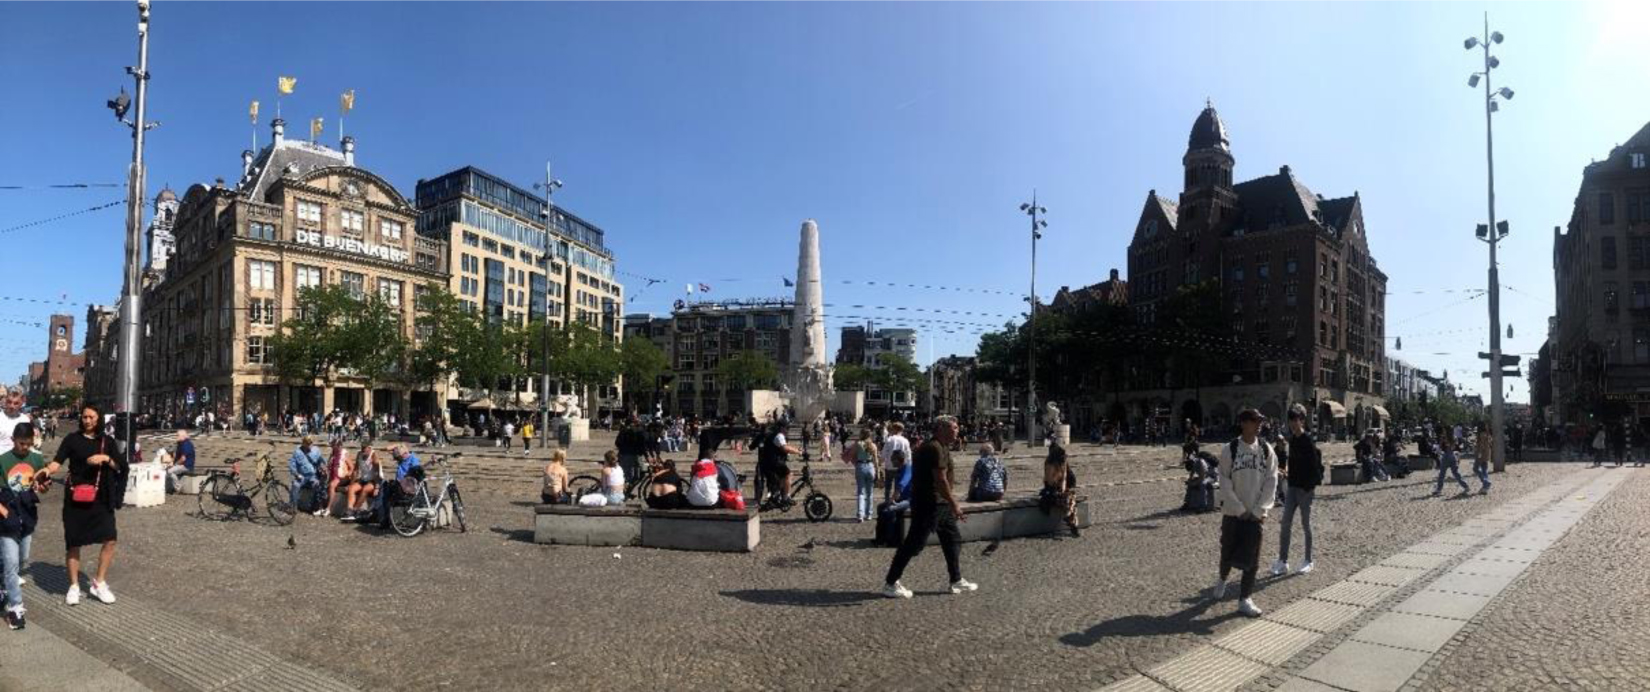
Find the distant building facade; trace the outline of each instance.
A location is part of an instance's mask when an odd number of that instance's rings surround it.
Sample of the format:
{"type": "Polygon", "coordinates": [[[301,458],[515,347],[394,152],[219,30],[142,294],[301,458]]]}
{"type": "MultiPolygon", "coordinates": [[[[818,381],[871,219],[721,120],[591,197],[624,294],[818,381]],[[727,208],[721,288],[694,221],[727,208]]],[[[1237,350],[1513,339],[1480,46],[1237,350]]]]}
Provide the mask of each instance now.
{"type": "Polygon", "coordinates": [[[998,383],[981,381],[976,377],[977,361],[976,357],[950,356],[937,360],[931,367],[933,413],[937,415],[951,415],[967,421],[1007,420],[1015,411],[1008,391],[998,383]]]}
{"type": "MultiPolygon", "coordinates": [[[[916,330],[908,328],[876,328],[868,322],[865,326],[846,326],[841,329],[841,342],[836,359],[837,364],[852,363],[874,371],[885,367],[885,355],[893,354],[915,364],[918,338],[916,330]]],[[[912,412],[918,405],[915,390],[889,392],[874,383],[865,387],[865,414],[874,417],[884,417],[894,414],[912,412]]]]}
{"type": "MultiPolygon", "coordinates": [[[[754,352],[771,361],[781,375],[791,356],[790,338],[794,302],[788,299],[758,299],[679,304],[669,319],[669,356],[673,375],[669,395],[674,403],[673,414],[711,419],[732,414],[744,414],[746,390],[721,381],[720,367],[723,361],[741,352],[754,352]]],[[[649,335],[659,328],[650,321],[649,335]]]]}
{"type": "Polygon", "coordinates": [[[1553,263],[1557,313],[1550,333],[1547,371],[1550,375],[1552,418],[1554,423],[1586,423],[1593,417],[1604,420],[1624,419],[1650,425],[1650,232],[1650,127],[1648,123],[1606,158],[1585,166],[1567,225],[1553,230],[1553,263]]]}

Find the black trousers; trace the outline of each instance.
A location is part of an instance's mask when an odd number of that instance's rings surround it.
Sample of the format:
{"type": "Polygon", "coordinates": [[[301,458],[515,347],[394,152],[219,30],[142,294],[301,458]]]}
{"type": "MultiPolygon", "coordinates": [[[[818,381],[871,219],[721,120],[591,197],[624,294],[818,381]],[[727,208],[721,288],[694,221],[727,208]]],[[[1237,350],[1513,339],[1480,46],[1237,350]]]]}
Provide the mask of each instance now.
{"type": "Polygon", "coordinates": [[[951,513],[949,506],[929,505],[920,505],[913,503],[909,529],[890,566],[884,583],[893,584],[899,580],[909,562],[923,551],[930,535],[937,531],[942,552],[944,556],[950,582],[961,580],[960,563],[960,535],[957,520],[951,513]]]}

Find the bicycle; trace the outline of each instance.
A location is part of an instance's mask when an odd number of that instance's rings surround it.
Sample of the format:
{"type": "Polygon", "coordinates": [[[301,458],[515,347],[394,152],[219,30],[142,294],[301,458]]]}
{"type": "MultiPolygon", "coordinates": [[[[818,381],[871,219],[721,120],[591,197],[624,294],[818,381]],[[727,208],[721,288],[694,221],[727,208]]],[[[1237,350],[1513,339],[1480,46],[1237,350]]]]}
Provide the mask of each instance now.
{"type": "MultiPolygon", "coordinates": [[[[410,495],[391,505],[389,509],[389,517],[392,528],[401,536],[412,537],[423,531],[430,523],[438,518],[447,502],[451,503],[453,521],[461,534],[467,532],[467,528],[463,501],[445,456],[437,456],[434,462],[441,472],[440,490],[435,497],[431,497],[428,477],[415,479],[415,489],[410,495]]],[[[463,454],[452,454],[454,458],[463,454]]]]}
{"type": "Polygon", "coordinates": [[[814,487],[811,471],[811,463],[804,459],[800,477],[793,482],[788,494],[780,495],[765,491],[759,506],[760,511],[777,510],[782,513],[788,512],[796,503],[794,499],[806,489],[807,493],[802,502],[804,513],[811,522],[824,522],[832,516],[833,504],[828,496],[814,487]]]}
{"type": "Polygon", "coordinates": [[[232,461],[228,471],[217,469],[209,470],[198,497],[199,513],[204,518],[226,521],[241,515],[249,521],[255,520],[257,496],[264,495],[265,510],[275,525],[286,526],[293,521],[296,511],[291,502],[288,485],[276,479],[272,459],[274,452],[273,445],[271,449],[256,459],[254,473],[255,480],[249,491],[241,482],[240,465],[245,458],[232,461]]]}
{"type": "MultiPolygon", "coordinates": [[[[634,478],[627,478],[625,486],[625,494],[627,498],[645,498],[648,490],[657,475],[668,468],[666,463],[649,460],[647,471],[634,478]]],[[[569,479],[567,486],[568,493],[575,503],[583,496],[605,492],[601,479],[597,475],[581,474],[569,479]]],[[[679,492],[685,493],[687,489],[685,480],[680,480],[677,484],[679,492]]]]}

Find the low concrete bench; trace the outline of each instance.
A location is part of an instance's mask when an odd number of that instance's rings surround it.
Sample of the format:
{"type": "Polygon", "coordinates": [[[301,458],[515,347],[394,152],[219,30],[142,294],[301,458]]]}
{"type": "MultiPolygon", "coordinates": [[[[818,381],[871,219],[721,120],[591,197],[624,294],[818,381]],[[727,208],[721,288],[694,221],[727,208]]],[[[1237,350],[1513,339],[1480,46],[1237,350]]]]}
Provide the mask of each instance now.
{"type": "Polygon", "coordinates": [[[682,550],[724,552],[752,552],[760,542],[760,514],[753,507],[744,510],[724,509],[687,509],[671,510],[641,509],[641,545],[648,547],[682,550]]]}
{"type": "MultiPolygon", "coordinates": [[[[1061,513],[1045,514],[1041,509],[1038,495],[1005,498],[995,502],[961,502],[961,507],[967,520],[957,525],[963,542],[987,541],[1064,532],[1068,530],[1061,513]]],[[[1089,496],[1078,495],[1076,513],[1079,528],[1087,528],[1090,524],[1089,496]]],[[[937,533],[929,537],[928,545],[938,545],[937,533]]]]}
{"type": "Polygon", "coordinates": [[[1346,485],[1354,485],[1364,482],[1360,467],[1355,463],[1347,464],[1333,464],[1329,466],[1330,484],[1335,486],[1346,485]]]}
{"type": "Polygon", "coordinates": [[[603,546],[637,545],[667,549],[724,552],[752,552],[760,541],[760,520],[757,510],[699,509],[659,510],[633,505],[593,508],[574,505],[540,505],[534,507],[534,542],[544,544],[603,546]]]}
{"type": "Polygon", "coordinates": [[[198,472],[188,472],[179,477],[178,482],[175,488],[175,493],[182,495],[199,495],[203,488],[206,479],[209,478],[209,474],[198,472]]]}

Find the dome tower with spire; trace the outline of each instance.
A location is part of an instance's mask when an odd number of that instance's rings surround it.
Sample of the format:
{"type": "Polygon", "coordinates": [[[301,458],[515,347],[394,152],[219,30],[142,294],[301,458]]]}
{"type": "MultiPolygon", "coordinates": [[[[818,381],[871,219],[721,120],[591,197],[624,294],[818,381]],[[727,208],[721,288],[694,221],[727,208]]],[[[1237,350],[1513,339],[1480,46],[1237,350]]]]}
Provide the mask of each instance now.
{"type": "Polygon", "coordinates": [[[1181,218],[1188,223],[1185,230],[1194,232],[1197,227],[1214,228],[1227,213],[1236,206],[1237,199],[1233,189],[1233,174],[1234,162],[1225,125],[1210,102],[1194,121],[1188,140],[1188,147],[1183,159],[1185,181],[1179,204],[1181,218]]]}

